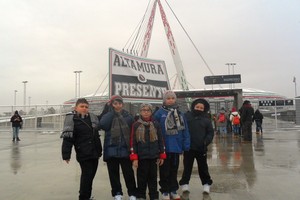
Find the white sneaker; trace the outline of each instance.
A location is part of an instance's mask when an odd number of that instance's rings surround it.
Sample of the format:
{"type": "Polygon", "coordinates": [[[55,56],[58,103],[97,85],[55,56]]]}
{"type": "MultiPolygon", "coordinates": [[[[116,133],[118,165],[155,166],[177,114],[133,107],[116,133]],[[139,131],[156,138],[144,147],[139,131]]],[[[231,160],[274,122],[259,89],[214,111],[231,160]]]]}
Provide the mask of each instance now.
{"type": "Polygon", "coordinates": [[[181,188],[182,192],[189,191],[189,185],[187,184],[183,184],[185,185],[181,185],[181,188]]]}
{"type": "Polygon", "coordinates": [[[135,196],[131,196],[130,195],[129,200],[136,200],[136,197],[135,196]]]}
{"type": "Polygon", "coordinates": [[[115,195],[114,198],[114,200],[122,200],[123,199],[122,195],[115,195]]]}
{"type": "Polygon", "coordinates": [[[170,195],[171,199],[174,200],[180,200],[180,195],[177,194],[176,191],[175,192],[171,192],[170,195]]]}
{"type": "Polygon", "coordinates": [[[169,193],[162,193],[162,200],[170,200],[170,196],[169,193]]]}
{"type": "Polygon", "coordinates": [[[210,185],[208,184],[204,184],[203,187],[203,193],[205,193],[209,194],[210,192],[210,185]]]}

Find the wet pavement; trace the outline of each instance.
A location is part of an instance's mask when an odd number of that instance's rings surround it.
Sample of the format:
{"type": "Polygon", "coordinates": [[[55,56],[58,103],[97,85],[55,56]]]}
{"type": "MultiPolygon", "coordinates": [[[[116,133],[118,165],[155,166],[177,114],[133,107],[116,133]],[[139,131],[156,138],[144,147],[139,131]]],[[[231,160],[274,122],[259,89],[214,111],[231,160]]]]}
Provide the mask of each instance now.
{"type": "MultiPolygon", "coordinates": [[[[294,200],[300,200],[300,128],[289,128],[278,130],[265,130],[264,135],[259,135],[253,134],[253,143],[244,143],[238,138],[233,138],[229,136],[225,138],[215,137],[212,145],[210,145],[208,156],[208,161],[211,175],[214,182],[212,186],[210,195],[202,195],[202,189],[196,168],[196,163],[190,184],[190,199],[195,200],[203,199],[208,200],[294,200]]],[[[20,133],[21,142],[15,143],[11,142],[11,134],[7,131],[0,131],[0,199],[17,200],[77,200],[80,177],[80,168],[73,155],[70,164],[67,164],[61,160],[60,150],[61,146],[61,140],[58,132],[44,131],[46,132],[32,131],[24,131],[20,133]]],[[[101,159],[96,177],[94,183],[93,196],[98,200],[108,200],[113,199],[110,194],[110,187],[106,165],[101,159]]],[[[178,172],[181,176],[182,169],[178,172]]],[[[129,198],[125,196],[125,200],[129,198]]]]}

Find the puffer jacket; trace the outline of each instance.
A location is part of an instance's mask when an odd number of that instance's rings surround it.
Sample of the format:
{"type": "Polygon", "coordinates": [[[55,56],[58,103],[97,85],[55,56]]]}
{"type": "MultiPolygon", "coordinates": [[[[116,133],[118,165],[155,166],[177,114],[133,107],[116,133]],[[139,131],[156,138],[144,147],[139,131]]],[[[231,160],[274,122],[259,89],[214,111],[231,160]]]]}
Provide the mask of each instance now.
{"type": "Polygon", "coordinates": [[[212,142],[214,135],[214,130],[210,119],[208,118],[204,112],[203,115],[199,115],[197,116],[192,112],[188,112],[185,114],[187,121],[187,123],[189,128],[190,138],[191,142],[190,149],[204,153],[208,152],[207,151],[207,146],[212,142]]]}
{"type": "Polygon", "coordinates": [[[152,142],[150,140],[150,136],[149,134],[150,130],[150,126],[145,126],[145,142],[137,141],[136,136],[136,132],[137,128],[142,124],[138,121],[133,124],[132,128],[131,137],[131,145],[132,149],[131,150],[131,154],[137,154],[139,160],[140,159],[152,159],[159,158],[161,153],[162,155],[164,152],[164,143],[162,137],[161,129],[159,124],[157,121],[153,121],[155,129],[157,130],[157,140],[152,142]]]}
{"type": "Polygon", "coordinates": [[[62,149],[62,156],[63,160],[69,160],[71,157],[72,147],[74,146],[76,154],[76,158],[78,162],[91,159],[98,159],[102,154],[102,147],[98,130],[98,126],[97,128],[92,128],[92,124],[90,116],[93,114],[89,114],[88,116],[84,118],[80,118],[78,115],[74,115],[73,120],[74,122],[73,137],[67,137],[63,138],[62,149]]]}
{"type": "MultiPolygon", "coordinates": [[[[112,144],[111,139],[111,129],[112,123],[114,116],[116,113],[112,110],[103,115],[100,121],[100,126],[105,132],[104,146],[103,157],[104,161],[106,161],[111,158],[129,158],[129,154],[130,144],[127,144],[124,137],[122,133],[120,133],[121,137],[120,136],[120,141],[118,145],[112,144]]],[[[129,113],[128,111],[122,109],[121,114],[122,116],[125,120],[128,125],[130,129],[133,122],[133,118],[129,113]]],[[[128,135],[129,139],[130,135],[128,135]]]]}
{"type": "Polygon", "coordinates": [[[167,135],[166,132],[165,121],[169,111],[161,107],[160,109],[156,111],[154,117],[159,123],[161,127],[163,137],[165,144],[166,149],[166,153],[181,153],[184,151],[188,151],[190,148],[190,138],[188,126],[186,121],[185,116],[180,113],[184,120],[184,124],[185,128],[184,130],[178,131],[178,134],[171,135],[167,135]]]}

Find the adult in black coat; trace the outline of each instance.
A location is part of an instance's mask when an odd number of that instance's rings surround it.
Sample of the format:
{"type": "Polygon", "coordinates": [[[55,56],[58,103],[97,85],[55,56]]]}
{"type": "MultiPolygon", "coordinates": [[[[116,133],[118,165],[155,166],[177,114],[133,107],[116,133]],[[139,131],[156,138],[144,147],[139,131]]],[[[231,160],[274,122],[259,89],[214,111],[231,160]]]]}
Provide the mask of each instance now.
{"type": "Polygon", "coordinates": [[[243,140],[246,142],[251,142],[252,140],[252,121],[254,113],[254,110],[252,106],[251,105],[250,101],[246,100],[245,100],[242,107],[241,106],[240,112],[242,128],[243,140]]]}
{"type": "Polygon", "coordinates": [[[17,110],[16,110],[13,116],[11,117],[10,122],[12,122],[13,136],[13,140],[11,141],[20,141],[19,136],[19,129],[23,128],[22,127],[23,120],[22,119],[22,118],[19,114],[17,110]]]}
{"type": "Polygon", "coordinates": [[[203,190],[206,194],[210,192],[210,186],[213,182],[211,178],[208,170],[207,159],[207,146],[212,142],[214,135],[214,131],[211,120],[208,117],[208,112],[210,107],[208,103],[205,99],[197,99],[191,103],[191,111],[186,113],[187,124],[188,124],[190,135],[191,144],[190,146],[190,150],[184,152],[184,170],[181,179],[179,183],[181,186],[182,191],[189,191],[189,183],[192,171],[194,159],[196,159],[198,166],[198,172],[203,186],[203,190]]]}

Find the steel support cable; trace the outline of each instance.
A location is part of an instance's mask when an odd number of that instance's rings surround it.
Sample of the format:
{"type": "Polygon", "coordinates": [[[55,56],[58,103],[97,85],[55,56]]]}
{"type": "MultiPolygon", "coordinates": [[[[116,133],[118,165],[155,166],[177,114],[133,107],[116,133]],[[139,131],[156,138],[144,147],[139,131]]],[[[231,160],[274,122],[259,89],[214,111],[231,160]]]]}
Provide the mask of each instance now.
{"type": "Polygon", "coordinates": [[[133,48],[134,49],[136,41],[139,35],[140,31],[145,19],[145,16],[149,8],[150,2],[152,0],[149,0],[146,10],[143,16],[142,21],[139,28],[134,40],[134,42],[130,51],[131,54],[132,52],[133,48]]]}
{"type": "Polygon", "coordinates": [[[130,37],[127,41],[124,47],[123,48],[123,52],[126,48],[128,53],[128,47],[129,49],[131,45],[134,40],[135,39],[131,39],[138,34],[137,31],[138,27],[139,29],[143,23],[145,16],[145,15],[147,12],[149,5],[149,4],[151,0],[149,0],[148,5],[144,14],[144,15],[134,30],[130,37]],[[129,46],[128,44],[129,42],[129,46]]]}
{"type": "Polygon", "coordinates": [[[96,95],[98,91],[108,76],[109,73],[108,72],[102,81],[93,95],[92,98],[93,99],[96,95]]]}
{"type": "Polygon", "coordinates": [[[178,18],[175,13],[172,9],[167,1],[168,0],[165,0],[168,6],[172,12],[178,22],[182,28],[192,44],[203,61],[205,65],[208,69],[213,76],[214,74],[206,61],[200,52],[191,38],[187,32],[178,18]]]}

